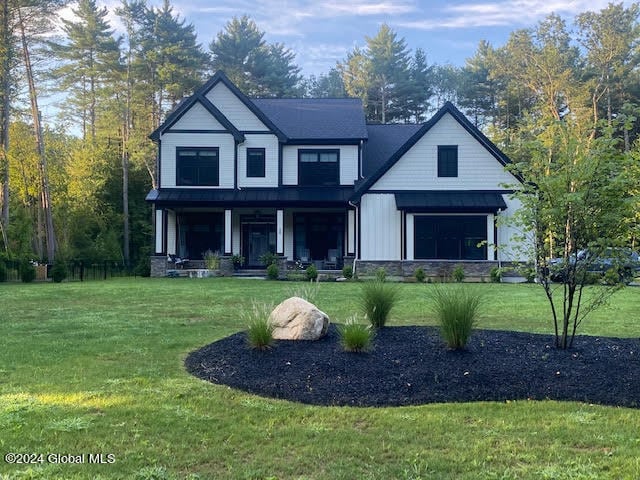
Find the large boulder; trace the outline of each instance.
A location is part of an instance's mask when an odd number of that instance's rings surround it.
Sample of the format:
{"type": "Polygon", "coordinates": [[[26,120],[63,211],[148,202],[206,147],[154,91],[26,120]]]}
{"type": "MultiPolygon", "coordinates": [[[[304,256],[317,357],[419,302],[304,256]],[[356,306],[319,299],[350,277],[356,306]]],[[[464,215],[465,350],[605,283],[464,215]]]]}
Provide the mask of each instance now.
{"type": "Polygon", "coordinates": [[[298,297],[292,297],[277,305],[270,315],[269,321],[274,328],[273,333],[273,338],[281,340],[317,340],[323,337],[327,333],[329,324],[329,317],[310,302],[298,297]]]}

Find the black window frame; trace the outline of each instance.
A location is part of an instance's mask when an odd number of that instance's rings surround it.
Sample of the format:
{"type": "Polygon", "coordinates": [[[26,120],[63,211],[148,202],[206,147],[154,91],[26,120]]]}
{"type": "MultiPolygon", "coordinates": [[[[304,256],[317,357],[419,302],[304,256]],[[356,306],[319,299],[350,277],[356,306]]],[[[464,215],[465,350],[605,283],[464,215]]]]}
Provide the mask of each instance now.
{"type": "MultiPolygon", "coordinates": [[[[220,160],[219,147],[176,147],[176,186],[219,186],[220,182],[220,160]],[[215,162],[214,166],[202,164],[197,161],[193,160],[193,165],[184,165],[186,157],[180,156],[185,152],[196,152],[195,158],[199,159],[202,152],[215,152],[215,162]],[[194,170],[195,176],[191,182],[183,180],[189,176],[183,171],[190,168],[194,170]],[[211,180],[200,180],[201,177],[206,177],[205,173],[207,169],[209,174],[214,174],[211,180]]],[[[214,158],[208,155],[207,158],[214,158]]]]}
{"type": "Polygon", "coordinates": [[[440,215],[418,214],[414,216],[414,260],[487,260],[487,242],[488,238],[487,225],[487,215],[440,215]]]}
{"type": "Polygon", "coordinates": [[[454,178],[458,177],[458,160],[459,158],[457,145],[438,145],[437,172],[437,176],[440,178],[454,178]]]}
{"type": "Polygon", "coordinates": [[[247,178],[266,178],[266,148],[246,148],[246,174],[247,178]],[[254,154],[260,154],[260,157],[255,157],[254,154]]]}
{"type": "Polygon", "coordinates": [[[340,185],[340,149],[298,149],[298,186],[336,186],[340,185]],[[335,154],[337,160],[329,162],[322,160],[322,154],[335,154]],[[316,159],[313,161],[302,161],[302,155],[315,155],[316,159]],[[335,163],[335,167],[331,166],[335,163]]]}

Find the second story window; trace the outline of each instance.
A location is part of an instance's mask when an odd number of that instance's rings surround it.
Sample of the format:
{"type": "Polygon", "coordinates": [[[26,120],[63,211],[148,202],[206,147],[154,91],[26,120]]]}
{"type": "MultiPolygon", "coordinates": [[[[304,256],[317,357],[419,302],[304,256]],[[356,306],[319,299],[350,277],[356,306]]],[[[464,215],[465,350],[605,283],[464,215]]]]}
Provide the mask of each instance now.
{"type": "Polygon", "coordinates": [[[265,177],[265,148],[247,148],[246,155],[247,155],[246,174],[247,177],[257,178],[261,178],[265,177]]]}
{"type": "Polygon", "coordinates": [[[298,167],[298,184],[304,186],[328,186],[339,185],[339,149],[334,149],[318,150],[300,149],[298,157],[299,158],[298,167]]]}
{"type": "Polygon", "coordinates": [[[218,147],[176,147],[176,185],[181,186],[219,186],[219,151],[218,147]]]}
{"type": "Polygon", "coordinates": [[[438,161],[437,168],[438,177],[458,177],[458,145],[452,146],[438,146],[438,161]]]}

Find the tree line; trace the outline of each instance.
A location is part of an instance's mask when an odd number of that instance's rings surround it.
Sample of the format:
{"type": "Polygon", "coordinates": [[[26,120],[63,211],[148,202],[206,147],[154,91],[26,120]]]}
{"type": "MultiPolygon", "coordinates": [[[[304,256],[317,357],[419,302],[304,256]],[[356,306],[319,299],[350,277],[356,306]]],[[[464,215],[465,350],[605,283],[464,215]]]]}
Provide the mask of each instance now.
{"type": "MultiPolygon", "coordinates": [[[[513,160],[518,173],[540,187],[543,178],[554,178],[562,161],[577,163],[576,155],[590,155],[608,139],[610,161],[603,174],[626,181],[615,185],[628,190],[607,193],[625,199],[615,234],[633,246],[639,234],[638,182],[640,90],[638,5],[610,4],[601,11],[578,14],[570,31],[564,18],[552,14],[532,28],[515,30],[504,45],[495,46],[483,41],[463,66],[429,64],[425,47],[412,48],[386,24],[327,72],[304,77],[296,64],[294,52],[281,43],[267,43],[265,34],[249,16],[234,17],[203,48],[192,25],[177,15],[168,0],[158,7],[151,7],[143,0],[124,0],[115,11],[125,29],[119,35],[109,23],[107,9],[99,7],[95,0],[81,0],[73,6],[74,20],[62,20],[62,35],[52,37],[58,13],[67,0],[3,0],[0,16],[0,249],[3,255],[52,262],[57,258],[108,259],[143,267],[151,247],[151,211],[144,198],[149,189],[157,187],[156,148],[147,137],[185,96],[189,95],[214,71],[220,69],[250,97],[361,97],[368,122],[394,123],[423,122],[444,102],[453,101],[513,160]],[[42,123],[39,106],[45,93],[61,99],[56,122],[42,123]]],[[[559,235],[547,232],[547,242],[557,249],[559,235]]],[[[580,183],[566,177],[577,169],[562,173],[571,189],[580,183]]]]}

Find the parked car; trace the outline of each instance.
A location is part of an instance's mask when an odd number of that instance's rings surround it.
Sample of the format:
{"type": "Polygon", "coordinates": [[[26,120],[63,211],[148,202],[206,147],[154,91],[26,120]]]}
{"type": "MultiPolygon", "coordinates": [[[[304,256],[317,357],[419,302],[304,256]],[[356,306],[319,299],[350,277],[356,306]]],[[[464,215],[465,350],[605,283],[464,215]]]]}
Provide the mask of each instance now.
{"type": "MultiPolygon", "coordinates": [[[[600,253],[593,253],[587,249],[581,250],[569,257],[569,264],[574,265],[590,274],[603,276],[612,269],[618,274],[620,281],[629,282],[635,277],[640,275],[640,254],[627,248],[606,248],[600,253]]],[[[563,281],[566,275],[567,271],[564,258],[551,258],[549,262],[550,277],[552,281],[563,281]]]]}

